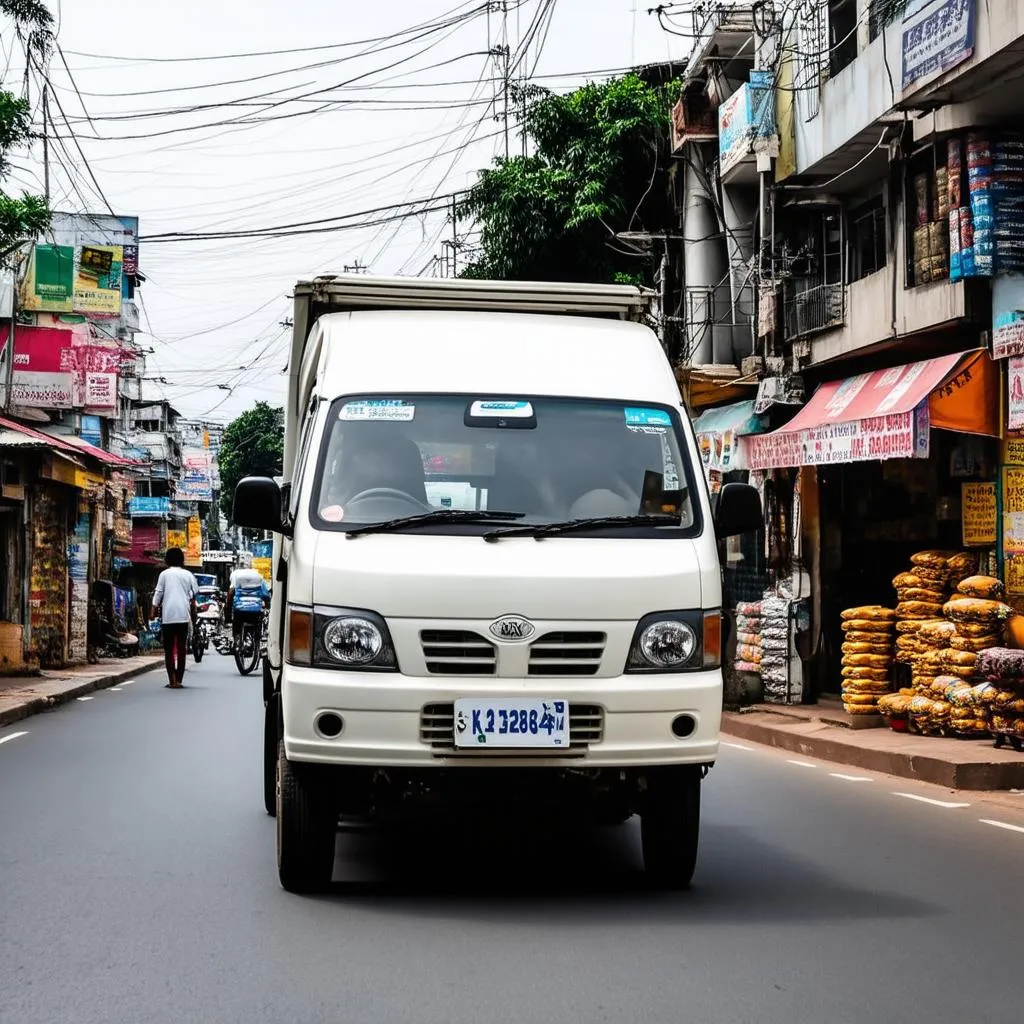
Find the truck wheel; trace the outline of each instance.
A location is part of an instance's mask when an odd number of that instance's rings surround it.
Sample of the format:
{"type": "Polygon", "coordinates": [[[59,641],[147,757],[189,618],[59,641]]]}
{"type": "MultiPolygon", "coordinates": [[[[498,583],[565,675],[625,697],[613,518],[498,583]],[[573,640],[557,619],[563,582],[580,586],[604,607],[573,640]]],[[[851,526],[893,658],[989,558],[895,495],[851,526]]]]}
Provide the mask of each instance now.
{"type": "Polygon", "coordinates": [[[278,747],[280,738],[278,700],[275,695],[266,705],[263,735],[263,783],[265,810],[273,818],[276,814],[277,765],[278,747]]]}
{"type": "Polygon", "coordinates": [[[699,836],[701,775],[698,767],[675,766],[655,770],[648,778],[648,789],[641,815],[641,836],[645,871],[652,884],[663,889],[685,889],[689,887],[696,867],[699,836]]]}
{"type": "Polygon", "coordinates": [[[324,891],[332,881],[337,823],[337,817],[324,793],[298,774],[286,756],[282,739],[278,745],[277,768],[277,857],[280,883],[286,891],[298,894],[310,894],[324,891]]]}

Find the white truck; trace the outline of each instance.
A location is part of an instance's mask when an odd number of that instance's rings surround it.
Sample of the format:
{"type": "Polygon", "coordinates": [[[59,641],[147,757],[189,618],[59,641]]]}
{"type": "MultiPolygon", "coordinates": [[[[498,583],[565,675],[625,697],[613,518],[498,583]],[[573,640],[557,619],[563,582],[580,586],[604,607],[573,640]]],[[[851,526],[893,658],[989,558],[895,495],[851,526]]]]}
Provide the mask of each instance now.
{"type": "Polygon", "coordinates": [[[276,814],[279,880],[289,892],[313,892],[331,883],[339,817],[379,815],[424,800],[469,820],[480,811],[541,807],[617,822],[639,813],[645,869],[659,886],[686,887],[697,863],[701,780],[717,756],[722,700],[720,538],[756,529],[762,520],[758,495],[744,484],[723,487],[713,513],[689,419],[658,337],[647,325],[649,294],[635,287],[381,278],[354,275],[319,278],[297,283],[285,421],[284,482],[249,477],[236,488],[233,519],[240,526],[274,531],[274,580],[265,687],[264,791],[268,813],[276,814]]]}

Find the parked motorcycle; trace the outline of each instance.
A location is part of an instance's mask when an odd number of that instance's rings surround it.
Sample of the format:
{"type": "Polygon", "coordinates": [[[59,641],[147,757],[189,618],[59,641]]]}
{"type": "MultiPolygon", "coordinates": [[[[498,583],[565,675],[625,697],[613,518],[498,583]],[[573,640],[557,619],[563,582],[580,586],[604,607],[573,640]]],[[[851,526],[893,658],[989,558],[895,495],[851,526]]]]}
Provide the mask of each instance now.
{"type": "Polygon", "coordinates": [[[196,601],[197,613],[196,620],[192,633],[192,651],[195,662],[200,663],[211,642],[216,643],[220,623],[221,609],[218,599],[212,595],[205,595],[201,592],[196,601]]]}

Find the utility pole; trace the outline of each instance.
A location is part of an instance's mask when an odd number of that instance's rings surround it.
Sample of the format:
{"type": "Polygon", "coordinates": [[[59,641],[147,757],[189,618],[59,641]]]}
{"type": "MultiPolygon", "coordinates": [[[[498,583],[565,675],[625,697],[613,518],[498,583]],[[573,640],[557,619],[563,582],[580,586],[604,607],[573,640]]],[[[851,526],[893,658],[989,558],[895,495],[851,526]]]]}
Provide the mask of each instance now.
{"type": "Polygon", "coordinates": [[[44,174],[44,190],[47,207],[49,207],[50,195],[49,143],[48,138],[48,84],[44,81],[42,92],[42,135],[44,174]]]}
{"type": "Polygon", "coordinates": [[[452,278],[457,277],[457,248],[458,244],[457,225],[457,199],[454,195],[452,198],[452,238],[451,242],[452,250],[452,278]]]}

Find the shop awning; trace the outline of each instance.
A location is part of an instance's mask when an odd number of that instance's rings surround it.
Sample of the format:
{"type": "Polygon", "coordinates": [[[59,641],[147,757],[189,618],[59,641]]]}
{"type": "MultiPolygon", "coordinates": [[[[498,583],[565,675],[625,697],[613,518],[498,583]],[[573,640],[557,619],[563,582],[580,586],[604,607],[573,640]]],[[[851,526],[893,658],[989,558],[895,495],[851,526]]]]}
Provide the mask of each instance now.
{"type": "Polygon", "coordinates": [[[763,432],[767,425],[767,418],[756,413],[754,399],[707,410],[693,421],[693,425],[704,468],[721,472],[730,472],[748,468],[745,456],[745,447],[740,438],[763,432]]]}
{"type": "Polygon", "coordinates": [[[75,436],[69,436],[61,439],[71,444],[82,452],[111,467],[129,468],[140,464],[99,448],[75,436]]]}
{"type": "Polygon", "coordinates": [[[79,453],[78,449],[61,439],[4,417],[0,417],[0,446],[42,449],[75,455],[79,453]]]}
{"type": "Polygon", "coordinates": [[[975,350],[885,369],[821,385],[804,408],[782,429],[748,439],[747,448],[750,469],[769,469],[929,456],[930,428],[999,437],[999,373],[985,350],[975,350]]]}

